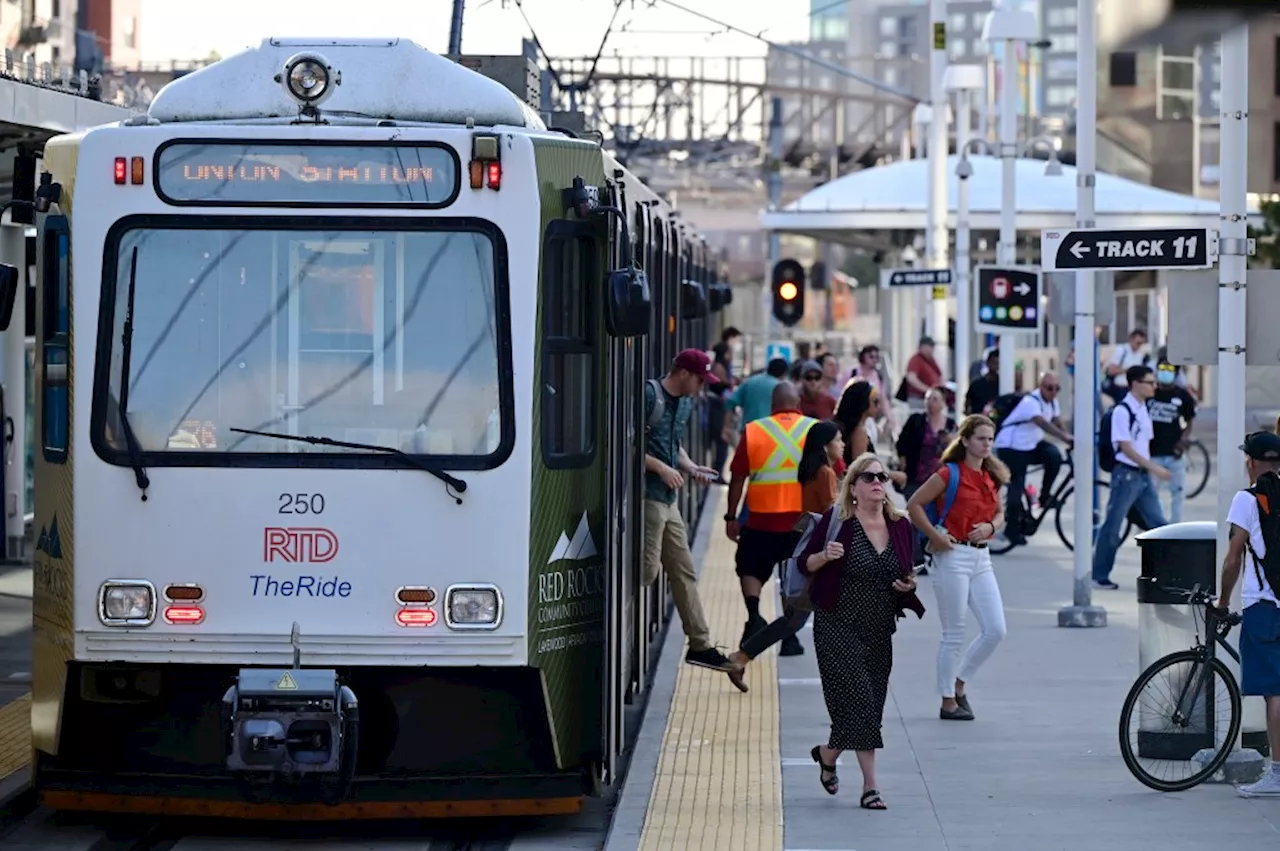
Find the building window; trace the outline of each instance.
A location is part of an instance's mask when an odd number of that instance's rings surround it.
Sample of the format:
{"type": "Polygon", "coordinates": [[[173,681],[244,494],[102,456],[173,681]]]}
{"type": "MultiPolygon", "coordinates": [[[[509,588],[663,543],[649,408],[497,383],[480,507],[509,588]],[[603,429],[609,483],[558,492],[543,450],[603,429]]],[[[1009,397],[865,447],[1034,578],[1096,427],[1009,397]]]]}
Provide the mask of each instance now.
{"type": "Polygon", "coordinates": [[[548,226],[544,246],[543,276],[543,344],[541,425],[543,458],[549,469],[583,468],[592,462],[595,448],[596,418],[595,292],[598,288],[598,253],[592,225],[586,222],[555,220],[548,226]]]}
{"type": "Polygon", "coordinates": [[[886,58],[896,58],[898,54],[898,46],[896,42],[892,41],[883,41],[880,47],[880,54],[886,58]]]}
{"type": "Polygon", "coordinates": [[[895,17],[882,17],[879,22],[879,31],[882,36],[894,36],[897,32],[897,22],[895,17]]]}
{"type": "Polygon", "coordinates": [[[1164,89],[1174,89],[1188,92],[1194,90],[1195,75],[1193,63],[1180,60],[1163,60],[1161,64],[1161,84],[1164,89]]]}
{"type": "Polygon", "coordinates": [[[124,31],[122,37],[123,45],[127,48],[137,48],[137,18],[128,18],[124,25],[124,31]]]}
{"type": "Polygon", "coordinates": [[[825,26],[825,40],[842,42],[848,39],[848,21],[844,18],[827,18],[825,26]]]}
{"type": "Polygon", "coordinates": [[[896,69],[892,67],[889,67],[884,69],[882,76],[884,82],[890,86],[897,86],[897,74],[896,69]]]}
{"type": "Polygon", "coordinates": [[[1277,97],[1280,97],[1280,37],[1276,37],[1273,59],[1274,61],[1274,92],[1277,97]]]}
{"type": "Polygon", "coordinates": [[[968,43],[966,39],[962,38],[956,38],[951,40],[949,47],[949,54],[952,59],[960,59],[966,55],[968,47],[968,43]]]}
{"type": "Polygon", "coordinates": [[[60,19],[62,14],[61,7],[61,0],[51,0],[51,19],[60,19]]]}
{"type": "Polygon", "coordinates": [[[1068,7],[1057,7],[1049,9],[1046,18],[1047,25],[1051,27],[1068,27],[1075,26],[1077,22],[1077,9],[1073,6],[1068,7]]]}
{"type": "Polygon", "coordinates": [[[1070,105],[1074,97],[1075,93],[1073,87],[1063,86],[1050,86],[1046,91],[1046,105],[1053,107],[1064,107],[1070,105]]]}
{"type": "Polygon", "coordinates": [[[1172,93],[1166,92],[1161,95],[1159,103],[1160,108],[1157,118],[1163,120],[1190,120],[1194,113],[1194,98],[1188,93],[1172,93]]]}
{"type": "Polygon", "coordinates": [[[950,28],[953,33],[960,33],[965,31],[967,27],[968,16],[963,13],[953,13],[950,18],[950,28]]]}
{"type": "Polygon", "coordinates": [[[1047,60],[1046,67],[1046,76],[1051,79],[1076,79],[1078,71],[1078,63],[1077,59],[1057,58],[1047,60]]]}
{"type": "Polygon", "coordinates": [[[983,12],[977,12],[972,14],[973,29],[981,34],[985,26],[985,23],[989,13],[983,12]]]}
{"type": "Polygon", "coordinates": [[[1112,87],[1132,87],[1137,85],[1137,57],[1135,52],[1114,52],[1109,59],[1109,79],[1112,87]]]}
{"type": "Polygon", "coordinates": [[[1273,182],[1280,182],[1280,122],[1273,123],[1273,182]]]}
{"type": "Polygon", "coordinates": [[[1076,53],[1078,41],[1075,33],[1058,33],[1053,35],[1049,51],[1056,53],[1076,53]]]}

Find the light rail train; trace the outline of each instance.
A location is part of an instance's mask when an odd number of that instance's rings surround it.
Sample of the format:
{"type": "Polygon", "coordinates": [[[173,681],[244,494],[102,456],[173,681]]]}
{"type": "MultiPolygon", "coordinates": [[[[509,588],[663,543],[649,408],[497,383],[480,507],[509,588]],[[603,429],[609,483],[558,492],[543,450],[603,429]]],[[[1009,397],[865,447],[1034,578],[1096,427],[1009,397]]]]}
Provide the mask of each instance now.
{"type": "MultiPolygon", "coordinates": [[[[58,809],[272,818],[364,818],[569,812],[616,780],[627,706],[647,689],[652,642],[668,611],[665,586],[638,587],[642,515],[642,386],[686,346],[708,348],[731,294],[705,241],[597,143],[545,127],[535,111],[500,84],[405,40],[272,40],[168,84],[143,117],[47,142],[38,192],[33,716],[34,782],[43,804],[58,809]]],[[[698,416],[686,444],[701,464],[712,452],[698,416]]],[[[692,486],[681,498],[691,520],[706,490],[692,486]]]]}

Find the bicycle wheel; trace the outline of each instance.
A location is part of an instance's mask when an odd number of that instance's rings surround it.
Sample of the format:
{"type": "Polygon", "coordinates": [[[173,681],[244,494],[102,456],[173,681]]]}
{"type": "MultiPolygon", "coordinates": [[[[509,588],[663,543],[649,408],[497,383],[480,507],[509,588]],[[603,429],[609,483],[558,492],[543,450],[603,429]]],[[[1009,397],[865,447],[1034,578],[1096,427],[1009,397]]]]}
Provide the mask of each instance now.
{"type": "MultiPolygon", "coordinates": [[[[1024,537],[1030,537],[1036,530],[1037,526],[1035,522],[1029,496],[1024,488],[1022,495],[1022,530],[1024,537]]],[[[992,555],[1002,555],[1012,550],[1016,547],[1005,536],[998,536],[990,543],[989,548],[992,555]]],[[[1006,525],[1006,536],[1008,530],[1006,525]]]]}
{"type": "MultiPolygon", "coordinates": [[[[1055,528],[1060,538],[1069,551],[1074,551],[1072,538],[1074,531],[1074,520],[1070,528],[1066,524],[1063,517],[1064,507],[1070,502],[1074,492],[1074,487],[1068,487],[1063,491],[1060,503],[1055,509],[1055,528]]],[[[1102,493],[1109,490],[1109,483],[1102,480],[1096,480],[1099,491],[1099,498],[1095,508],[1100,519],[1107,502],[1102,493]]],[[[1123,543],[1128,538],[1132,530],[1132,520],[1127,517],[1121,532],[1120,542],[1123,543]]]]}
{"type": "Polygon", "coordinates": [[[1214,774],[1226,760],[1241,726],[1241,696],[1237,682],[1223,663],[1217,659],[1208,660],[1210,677],[1201,679],[1206,661],[1198,651],[1187,650],[1173,653],[1153,663],[1137,680],[1125,700],[1119,723],[1120,748],[1124,762],[1136,779],[1150,788],[1164,792],[1183,791],[1194,787],[1214,774]],[[1148,686],[1159,678],[1167,682],[1165,703],[1134,711],[1148,686]],[[1170,769],[1190,768],[1193,772],[1179,780],[1160,779],[1139,761],[1145,760],[1170,769]],[[1193,758],[1201,750],[1213,750],[1213,758],[1202,765],[1193,758]],[[1220,720],[1224,711],[1230,714],[1224,731],[1220,720]],[[1201,693],[1193,695],[1198,683],[1201,693]]]}
{"type": "Polygon", "coordinates": [[[1198,440],[1193,440],[1189,444],[1183,457],[1185,462],[1186,475],[1185,484],[1186,490],[1184,499],[1192,499],[1199,495],[1207,485],[1211,469],[1210,457],[1207,447],[1198,440]]]}

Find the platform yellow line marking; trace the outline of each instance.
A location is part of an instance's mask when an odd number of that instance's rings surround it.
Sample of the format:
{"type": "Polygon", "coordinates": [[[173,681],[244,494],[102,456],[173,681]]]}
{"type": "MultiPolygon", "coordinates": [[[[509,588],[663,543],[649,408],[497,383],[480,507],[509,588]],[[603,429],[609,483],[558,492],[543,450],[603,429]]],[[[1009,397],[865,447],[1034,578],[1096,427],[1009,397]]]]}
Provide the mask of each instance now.
{"type": "MultiPolygon", "coordinates": [[[[748,694],[739,693],[724,674],[681,664],[640,844],[641,851],[673,851],[677,849],[732,849],[736,851],[783,851],[781,763],[779,749],[779,708],[775,648],[754,661],[747,670],[748,694]]],[[[736,647],[746,617],[734,567],[735,546],[718,527],[713,533],[698,584],[715,643],[736,647]]],[[[761,612],[768,620],[776,616],[776,586],[770,583],[761,599],[761,612]]],[[[723,514],[722,505],[703,514],[715,523],[723,514]]],[[[710,498],[722,504],[727,491],[717,488],[710,498]]]]}
{"type": "Polygon", "coordinates": [[[30,727],[31,705],[31,695],[27,694],[0,708],[0,780],[29,765],[31,758],[31,731],[30,727]]]}

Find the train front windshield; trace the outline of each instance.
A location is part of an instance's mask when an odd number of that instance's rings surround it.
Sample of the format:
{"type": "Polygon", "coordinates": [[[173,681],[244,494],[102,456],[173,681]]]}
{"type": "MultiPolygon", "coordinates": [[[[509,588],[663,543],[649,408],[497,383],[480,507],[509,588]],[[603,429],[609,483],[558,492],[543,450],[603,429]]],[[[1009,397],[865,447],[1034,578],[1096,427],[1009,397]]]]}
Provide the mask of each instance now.
{"type": "Polygon", "coordinates": [[[133,317],[126,402],[128,423],[150,463],[183,464],[177,455],[199,453],[203,464],[252,463],[253,455],[289,456],[285,463],[320,466],[349,449],[233,433],[238,428],[391,446],[418,455],[453,459],[458,467],[483,468],[498,462],[505,408],[501,360],[507,328],[501,235],[482,226],[448,226],[428,220],[384,219],[332,219],[234,218],[202,217],[200,228],[189,218],[127,220],[114,228],[107,249],[100,356],[110,353],[95,389],[94,443],[105,460],[128,467],[129,450],[119,417],[126,319],[132,291],[133,317]]]}

